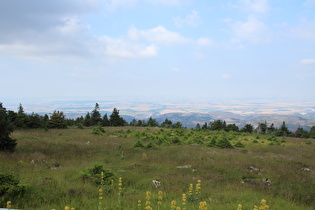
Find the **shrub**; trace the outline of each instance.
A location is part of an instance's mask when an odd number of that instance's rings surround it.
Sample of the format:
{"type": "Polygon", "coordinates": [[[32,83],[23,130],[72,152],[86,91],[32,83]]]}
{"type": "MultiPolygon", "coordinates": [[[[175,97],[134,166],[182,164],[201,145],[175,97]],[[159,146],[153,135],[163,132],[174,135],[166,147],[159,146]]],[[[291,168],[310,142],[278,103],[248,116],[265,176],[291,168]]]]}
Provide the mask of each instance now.
{"type": "Polygon", "coordinates": [[[114,175],[110,170],[107,170],[102,167],[104,166],[100,164],[96,164],[91,167],[85,170],[81,173],[82,179],[85,181],[90,181],[98,185],[102,184],[100,183],[102,182],[105,184],[109,184],[114,175]],[[103,179],[101,182],[101,174],[103,171],[103,179]]]}
{"type": "Polygon", "coordinates": [[[134,145],[133,147],[135,148],[140,147],[140,148],[144,148],[144,146],[140,140],[138,140],[134,145]]]}
{"type": "Polygon", "coordinates": [[[20,183],[19,179],[15,177],[11,174],[5,173],[0,173],[0,196],[8,196],[8,197],[12,196],[16,196],[20,195],[25,192],[26,185],[20,184],[20,183]]]}
{"type": "Polygon", "coordinates": [[[310,140],[305,143],[307,145],[311,145],[312,143],[310,140]]]}
{"type": "Polygon", "coordinates": [[[85,128],[81,125],[83,124],[78,124],[77,128],[79,129],[83,129],[85,128]]]}
{"type": "Polygon", "coordinates": [[[104,127],[103,129],[101,126],[95,126],[97,127],[93,127],[92,134],[99,135],[103,134],[104,133],[105,133],[104,127]]]}
{"type": "Polygon", "coordinates": [[[217,143],[216,138],[212,138],[211,141],[206,145],[209,147],[215,147],[217,143]]]}
{"type": "Polygon", "coordinates": [[[236,147],[243,148],[245,147],[244,143],[243,145],[239,140],[234,146],[236,147]]]}
{"type": "Polygon", "coordinates": [[[147,144],[145,148],[150,149],[155,149],[158,147],[153,143],[151,142],[147,144]]]}
{"type": "Polygon", "coordinates": [[[222,138],[224,139],[219,140],[216,144],[217,147],[222,148],[235,148],[233,146],[227,138],[222,138]]]}

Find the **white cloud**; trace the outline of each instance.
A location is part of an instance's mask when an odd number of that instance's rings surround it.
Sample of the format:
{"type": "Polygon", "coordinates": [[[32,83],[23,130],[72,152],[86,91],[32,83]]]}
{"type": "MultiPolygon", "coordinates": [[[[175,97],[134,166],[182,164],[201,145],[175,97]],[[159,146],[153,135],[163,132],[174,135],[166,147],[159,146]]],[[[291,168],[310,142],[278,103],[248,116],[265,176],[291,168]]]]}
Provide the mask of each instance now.
{"type": "Polygon", "coordinates": [[[168,31],[165,27],[161,26],[158,26],[148,30],[140,30],[133,26],[129,29],[128,34],[129,38],[133,41],[141,41],[143,40],[155,43],[170,44],[179,44],[187,42],[188,40],[180,35],[179,33],[168,31]]]}
{"type": "Polygon", "coordinates": [[[134,58],[147,57],[156,56],[157,54],[157,47],[153,45],[149,45],[145,46],[141,45],[137,45],[122,39],[116,39],[111,37],[105,36],[99,38],[100,42],[101,42],[104,49],[105,55],[113,57],[124,58],[134,58]]]}
{"type": "Polygon", "coordinates": [[[178,17],[179,16],[173,18],[173,20],[175,24],[177,27],[190,26],[194,27],[198,26],[202,23],[202,19],[199,15],[197,11],[193,10],[192,12],[185,17],[184,18],[178,17]]]}
{"type": "Polygon", "coordinates": [[[242,11],[248,12],[251,14],[263,14],[268,12],[269,10],[269,4],[268,0],[239,0],[238,3],[234,4],[230,3],[229,5],[231,8],[235,8],[242,11]]]}
{"type": "Polygon", "coordinates": [[[243,42],[256,43],[265,42],[269,42],[271,39],[271,37],[268,26],[263,22],[259,20],[253,16],[249,16],[247,20],[244,22],[238,21],[232,24],[231,26],[233,33],[234,31],[235,36],[232,40],[232,42],[238,43],[243,42]]]}
{"type": "Polygon", "coordinates": [[[301,64],[306,65],[315,64],[315,58],[310,58],[308,59],[302,59],[300,62],[301,64]]]}

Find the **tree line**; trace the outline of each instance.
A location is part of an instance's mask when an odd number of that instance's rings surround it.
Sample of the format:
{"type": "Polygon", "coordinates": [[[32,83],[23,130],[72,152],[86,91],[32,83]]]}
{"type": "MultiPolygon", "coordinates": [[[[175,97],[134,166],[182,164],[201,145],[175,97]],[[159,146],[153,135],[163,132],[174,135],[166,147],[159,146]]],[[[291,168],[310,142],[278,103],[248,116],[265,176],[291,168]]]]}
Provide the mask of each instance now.
{"type": "Polygon", "coordinates": [[[286,125],[285,120],[279,128],[275,127],[274,122],[269,125],[266,121],[262,123],[258,123],[258,125],[256,128],[252,125],[251,124],[247,124],[242,128],[241,129],[235,124],[227,124],[225,121],[221,120],[215,120],[209,123],[205,123],[205,124],[201,126],[198,122],[196,129],[205,130],[209,130],[213,131],[218,130],[222,130],[227,132],[231,131],[238,132],[246,132],[251,133],[266,134],[278,136],[288,136],[302,138],[315,138],[315,126],[311,126],[313,127],[308,131],[307,131],[302,128],[297,128],[295,132],[290,131],[286,125]]]}
{"type": "MultiPolygon", "coordinates": [[[[25,113],[23,106],[20,104],[17,112],[5,109],[0,101],[0,150],[10,150],[16,146],[15,140],[11,139],[10,135],[15,128],[39,128],[50,129],[56,128],[63,129],[69,126],[89,127],[94,126],[111,126],[115,127],[120,126],[160,127],[165,128],[183,128],[182,124],[179,121],[174,123],[166,118],[160,125],[155,118],[150,117],[147,121],[134,119],[129,123],[121,117],[117,108],[114,108],[111,115],[104,114],[103,117],[100,111],[99,103],[96,103],[94,108],[91,112],[87,112],[85,116],[78,117],[74,119],[67,118],[62,111],[54,111],[49,117],[46,113],[44,116],[34,113],[29,114],[25,113]]],[[[280,136],[288,136],[306,138],[315,138],[315,126],[312,126],[311,130],[307,131],[302,128],[298,128],[295,132],[290,131],[284,122],[279,128],[275,128],[274,124],[268,125],[267,122],[259,123],[255,129],[252,124],[247,124],[241,129],[235,124],[228,124],[222,120],[215,120],[209,123],[205,123],[201,126],[198,122],[195,129],[200,130],[222,130],[227,132],[231,131],[236,132],[243,132],[265,134],[280,136]]]]}

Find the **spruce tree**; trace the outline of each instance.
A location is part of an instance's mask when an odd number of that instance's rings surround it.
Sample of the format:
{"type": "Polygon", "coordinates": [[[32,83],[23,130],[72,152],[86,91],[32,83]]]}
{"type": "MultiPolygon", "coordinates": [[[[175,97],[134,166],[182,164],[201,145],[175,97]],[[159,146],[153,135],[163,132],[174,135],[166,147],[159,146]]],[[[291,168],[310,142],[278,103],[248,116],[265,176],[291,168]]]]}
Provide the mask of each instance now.
{"type": "Polygon", "coordinates": [[[91,114],[91,125],[93,126],[99,124],[101,121],[102,123],[101,113],[100,115],[99,109],[100,111],[99,105],[100,104],[96,103],[95,107],[91,114]]]}
{"type": "Polygon", "coordinates": [[[91,116],[89,112],[88,112],[85,117],[84,120],[84,126],[88,126],[86,127],[91,126],[91,116]]]}
{"type": "Polygon", "coordinates": [[[64,129],[62,128],[67,128],[67,126],[65,116],[62,111],[54,111],[50,118],[49,122],[48,123],[48,127],[51,128],[59,128],[64,129]]]}
{"type": "Polygon", "coordinates": [[[110,126],[110,122],[106,113],[103,117],[102,122],[102,126],[110,126]]]}
{"type": "Polygon", "coordinates": [[[15,126],[19,128],[26,128],[28,124],[28,117],[25,113],[22,105],[21,103],[18,108],[17,117],[16,116],[15,126]]]}
{"type": "Polygon", "coordinates": [[[118,110],[115,108],[114,107],[112,114],[110,115],[110,119],[109,119],[111,127],[112,126],[124,126],[125,122],[125,120],[119,116],[119,110],[118,110]]]}
{"type": "Polygon", "coordinates": [[[3,107],[1,101],[0,104],[0,151],[14,151],[14,150],[16,146],[17,145],[16,140],[11,138],[10,135],[14,130],[14,126],[13,126],[12,122],[10,122],[6,109],[3,107]]]}

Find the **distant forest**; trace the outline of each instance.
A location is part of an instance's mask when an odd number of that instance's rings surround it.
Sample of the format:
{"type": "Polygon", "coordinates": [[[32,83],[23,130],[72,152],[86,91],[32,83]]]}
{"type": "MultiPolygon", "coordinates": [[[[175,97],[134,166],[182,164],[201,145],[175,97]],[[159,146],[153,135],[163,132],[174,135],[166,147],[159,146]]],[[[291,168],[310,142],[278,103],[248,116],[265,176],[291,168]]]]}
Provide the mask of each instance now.
{"type": "MultiPolygon", "coordinates": [[[[147,120],[138,120],[134,119],[130,122],[128,122],[119,115],[119,110],[115,107],[109,117],[106,113],[102,116],[100,112],[100,108],[98,103],[96,103],[94,108],[91,112],[87,112],[85,116],[78,117],[74,119],[67,118],[62,111],[54,111],[50,116],[46,114],[42,116],[36,113],[26,114],[21,103],[19,106],[17,112],[10,110],[7,111],[0,102],[0,109],[1,113],[0,118],[1,124],[5,123],[3,119],[7,118],[7,123],[10,123],[14,128],[21,129],[41,128],[48,129],[63,129],[69,126],[76,126],[79,128],[100,126],[98,127],[106,127],[111,126],[115,127],[120,126],[156,127],[167,128],[183,128],[182,123],[180,122],[173,122],[166,118],[163,122],[159,124],[156,119],[151,117],[147,120]]],[[[303,130],[303,128],[298,128],[294,131],[290,131],[287,127],[284,121],[280,127],[275,127],[272,122],[269,126],[267,122],[261,122],[256,125],[246,124],[244,127],[240,128],[235,124],[228,124],[223,120],[214,120],[210,122],[202,124],[196,124],[196,127],[191,129],[204,130],[212,130],[210,131],[220,130],[228,132],[243,132],[274,135],[277,136],[288,136],[302,138],[315,138],[315,126],[311,127],[310,131],[303,130]]]]}

